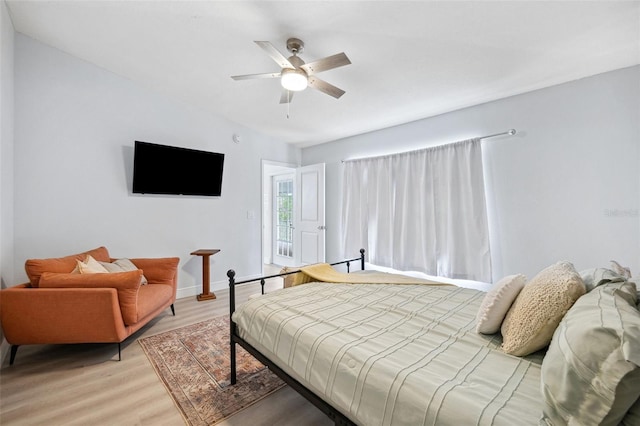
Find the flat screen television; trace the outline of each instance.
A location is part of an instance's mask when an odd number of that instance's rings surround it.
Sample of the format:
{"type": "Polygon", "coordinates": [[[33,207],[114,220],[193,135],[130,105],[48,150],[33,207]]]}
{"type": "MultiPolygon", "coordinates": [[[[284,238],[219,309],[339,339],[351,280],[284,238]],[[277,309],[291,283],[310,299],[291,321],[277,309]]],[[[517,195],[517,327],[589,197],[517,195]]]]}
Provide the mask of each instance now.
{"type": "Polygon", "coordinates": [[[224,154],[145,142],[135,141],[133,175],[133,193],[208,196],[220,196],[222,184],[224,159],[224,154]]]}

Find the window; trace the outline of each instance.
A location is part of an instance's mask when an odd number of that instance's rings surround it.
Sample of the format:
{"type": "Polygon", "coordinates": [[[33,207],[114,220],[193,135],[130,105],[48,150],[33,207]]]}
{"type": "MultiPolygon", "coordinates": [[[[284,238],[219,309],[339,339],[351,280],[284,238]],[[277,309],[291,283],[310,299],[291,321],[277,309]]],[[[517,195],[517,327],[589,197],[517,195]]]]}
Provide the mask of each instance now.
{"type": "Polygon", "coordinates": [[[293,179],[286,179],[284,180],[276,180],[276,253],[281,256],[293,258],[293,179]]]}

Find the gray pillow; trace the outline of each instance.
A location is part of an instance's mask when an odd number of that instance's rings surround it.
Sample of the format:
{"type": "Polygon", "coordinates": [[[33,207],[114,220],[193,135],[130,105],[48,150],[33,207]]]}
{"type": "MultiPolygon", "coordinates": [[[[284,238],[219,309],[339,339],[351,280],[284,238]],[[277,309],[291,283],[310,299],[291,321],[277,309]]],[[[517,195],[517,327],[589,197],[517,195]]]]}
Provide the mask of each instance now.
{"type": "Polygon", "coordinates": [[[598,286],[604,284],[611,282],[622,282],[626,281],[626,277],[622,276],[611,270],[603,268],[595,268],[582,271],[579,273],[585,285],[587,293],[592,290],[598,286]]]}
{"type": "Polygon", "coordinates": [[[637,298],[636,285],[631,282],[614,283],[610,282],[598,286],[578,300],[565,316],[555,332],[541,368],[543,399],[543,421],[547,424],[581,424],[618,425],[632,406],[640,397],[640,313],[636,306],[637,298]]]}
{"type": "MultiPolygon", "coordinates": [[[[638,301],[636,302],[636,306],[639,310],[640,308],[640,286],[638,286],[638,283],[640,283],[640,277],[632,277],[629,281],[636,283],[636,287],[638,291],[637,293],[638,297],[638,301]]],[[[638,424],[640,424],[639,422],[638,424]]]]}
{"type": "MultiPolygon", "coordinates": [[[[132,271],[140,269],[128,259],[124,258],[122,259],[118,259],[113,262],[99,262],[107,271],[111,273],[116,272],[125,272],[132,271]]],[[[141,285],[146,285],[148,282],[144,275],[142,274],[141,285]]]]}

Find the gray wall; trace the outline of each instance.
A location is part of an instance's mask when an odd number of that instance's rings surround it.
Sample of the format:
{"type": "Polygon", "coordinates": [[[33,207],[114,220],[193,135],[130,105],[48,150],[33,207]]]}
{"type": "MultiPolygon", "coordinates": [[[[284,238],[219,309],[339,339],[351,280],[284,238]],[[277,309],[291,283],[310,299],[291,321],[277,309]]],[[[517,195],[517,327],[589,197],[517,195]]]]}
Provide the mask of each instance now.
{"type": "Polygon", "coordinates": [[[235,268],[242,277],[261,273],[261,159],[292,163],[299,163],[301,150],[225,120],[149,91],[125,79],[20,34],[15,34],[15,253],[16,283],[26,279],[22,266],[27,258],[62,256],[105,245],[114,257],[177,256],[181,257],[178,297],[198,293],[201,286],[201,258],[189,255],[198,248],[218,248],[222,251],[211,258],[213,288],[226,287],[226,269],[235,268]],[[134,195],[131,191],[133,148],[135,140],[220,152],[226,154],[222,197],[199,197],[134,195]],[[241,136],[241,144],[233,143],[232,136],[235,132],[241,136]]]}
{"type": "Polygon", "coordinates": [[[14,284],[14,272],[13,255],[14,247],[13,214],[14,203],[13,198],[13,175],[14,101],[14,29],[5,2],[1,0],[0,5],[0,260],[0,288],[5,288],[14,284]]]}
{"type": "MultiPolygon", "coordinates": [[[[14,92],[14,29],[5,2],[0,0],[0,288],[5,288],[14,284],[14,272],[13,255],[14,247],[13,214],[14,203],[13,198],[13,166],[14,92]]],[[[8,347],[5,343],[3,333],[0,328],[0,360],[3,360],[8,352],[8,347]]]]}
{"type": "Polygon", "coordinates": [[[494,281],[507,274],[524,273],[530,277],[551,263],[565,259],[573,262],[577,268],[608,267],[611,258],[631,267],[633,275],[640,275],[640,183],[639,179],[640,153],[640,66],[635,66],[429,118],[403,125],[303,149],[302,154],[303,165],[325,162],[327,173],[327,259],[332,260],[341,257],[339,243],[342,178],[341,160],[410,150],[504,131],[510,128],[518,129],[517,136],[491,139],[482,142],[488,202],[494,281]]]}

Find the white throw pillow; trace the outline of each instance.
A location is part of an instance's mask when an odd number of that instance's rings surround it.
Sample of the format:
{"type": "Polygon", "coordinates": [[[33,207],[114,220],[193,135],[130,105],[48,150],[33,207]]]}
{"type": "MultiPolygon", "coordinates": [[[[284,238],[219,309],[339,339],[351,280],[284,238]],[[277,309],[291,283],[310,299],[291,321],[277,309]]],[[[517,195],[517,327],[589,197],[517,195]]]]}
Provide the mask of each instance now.
{"type": "Polygon", "coordinates": [[[512,304],[526,283],[526,277],[520,274],[506,276],[495,284],[485,296],[478,311],[476,319],[476,332],[484,334],[494,334],[499,332],[503,321],[512,304]]]}

